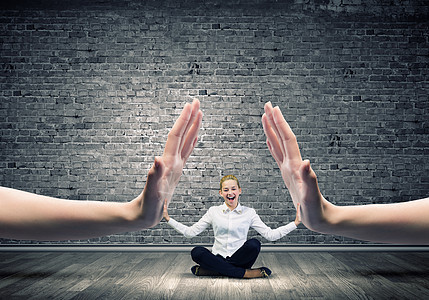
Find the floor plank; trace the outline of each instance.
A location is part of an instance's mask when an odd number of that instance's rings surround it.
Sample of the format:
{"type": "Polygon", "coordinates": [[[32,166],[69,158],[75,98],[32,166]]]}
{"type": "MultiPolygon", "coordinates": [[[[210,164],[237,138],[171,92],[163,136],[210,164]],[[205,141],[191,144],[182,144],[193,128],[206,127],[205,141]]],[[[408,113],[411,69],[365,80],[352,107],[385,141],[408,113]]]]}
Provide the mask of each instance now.
{"type": "Polygon", "coordinates": [[[268,266],[274,273],[267,279],[238,279],[219,277],[197,277],[191,274],[190,268],[193,264],[189,253],[181,252],[0,252],[0,299],[147,299],[155,300],[168,299],[294,299],[429,299],[429,252],[321,252],[262,252],[254,266],[268,266]]]}

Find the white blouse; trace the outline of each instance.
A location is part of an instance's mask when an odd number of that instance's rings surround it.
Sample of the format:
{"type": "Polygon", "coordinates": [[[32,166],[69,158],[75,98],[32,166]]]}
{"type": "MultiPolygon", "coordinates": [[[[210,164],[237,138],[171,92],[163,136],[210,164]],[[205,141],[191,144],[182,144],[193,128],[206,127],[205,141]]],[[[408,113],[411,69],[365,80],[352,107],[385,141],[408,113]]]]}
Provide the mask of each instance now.
{"type": "Polygon", "coordinates": [[[264,223],[262,221],[253,208],[246,207],[239,204],[232,212],[224,202],[222,205],[210,207],[209,209],[198,222],[191,226],[187,226],[177,221],[170,217],[168,224],[186,237],[191,238],[199,234],[206,229],[209,225],[213,226],[215,241],[212,250],[212,254],[219,254],[224,257],[230,256],[242,246],[246,242],[248,233],[250,226],[265,238],[270,241],[278,240],[297,228],[294,222],[285,225],[273,230],[264,223]]]}

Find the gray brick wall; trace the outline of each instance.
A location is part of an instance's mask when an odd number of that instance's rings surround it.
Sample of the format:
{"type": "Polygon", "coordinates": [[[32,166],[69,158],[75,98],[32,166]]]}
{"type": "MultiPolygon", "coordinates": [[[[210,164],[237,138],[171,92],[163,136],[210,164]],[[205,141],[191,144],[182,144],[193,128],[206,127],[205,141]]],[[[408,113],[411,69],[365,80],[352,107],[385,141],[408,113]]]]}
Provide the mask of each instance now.
{"type": "MultiPolygon", "coordinates": [[[[260,120],[265,102],[270,101],[281,107],[298,137],[304,158],[309,158],[319,178],[321,190],[331,202],[342,205],[399,202],[429,196],[428,158],[429,24],[427,1],[364,1],[358,0],[232,1],[165,1],[15,1],[11,4],[1,4],[0,19],[0,185],[68,199],[111,201],[129,201],[143,189],[146,175],[155,155],[161,155],[167,133],[185,102],[196,96],[200,99],[205,116],[198,145],[188,162],[170,208],[170,215],[187,224],[197,221],[210,206],[221,203],[217,190],[221,176],[231,173],[240,178],[243,190],[242,203],[255,208],[265,222],[273,228],[293,220],[295,213],[277,167],[267,148],[260,120]]],[[[212,230],[188,241],[164,223],[152,229],[78,242],[83,243],[133,243],[152,244],[213,243],[212,230]]],[[[302,227],[276,243],[362,243],[355,240],[315,233],[302,227]]],[[[28,241],[0,240],[2,244],[28,241]]]]}

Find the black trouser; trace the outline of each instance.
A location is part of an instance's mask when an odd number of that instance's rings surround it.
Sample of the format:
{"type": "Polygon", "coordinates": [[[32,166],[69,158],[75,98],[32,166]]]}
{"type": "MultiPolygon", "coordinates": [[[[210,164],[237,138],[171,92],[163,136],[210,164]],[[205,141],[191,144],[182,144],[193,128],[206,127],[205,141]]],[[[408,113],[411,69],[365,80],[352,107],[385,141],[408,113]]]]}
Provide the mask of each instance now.
{"type": "Polygon", "coordinates": [[[191,254],[192,259],[204,269],[217,272],[221,275],[238,278],[243,278],[246,269],[250,269],[257,259],[261,246],[260,242],[256,239],[250,239],[243,244],[231,257],[224,258],[220,255],[215,255],[206,248],[199,246],[192,249],[191,254]]]}

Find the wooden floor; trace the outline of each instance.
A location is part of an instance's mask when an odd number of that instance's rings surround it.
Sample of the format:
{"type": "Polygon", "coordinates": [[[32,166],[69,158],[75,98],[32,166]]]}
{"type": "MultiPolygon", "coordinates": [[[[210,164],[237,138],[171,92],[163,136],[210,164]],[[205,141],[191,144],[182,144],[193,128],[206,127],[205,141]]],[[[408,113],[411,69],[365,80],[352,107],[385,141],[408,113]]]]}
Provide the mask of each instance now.
{"type": "Polygon", "coordinates": [[[0,252],[0,299],[177,299],[348,299],[429,299],[429,252],[262,252],[255,266],[267,266],[274,272],[269,279],[234,279],[218,277],[196,277],[189,272],[193,264],[188,253],[178,252],[0,252]]]}

